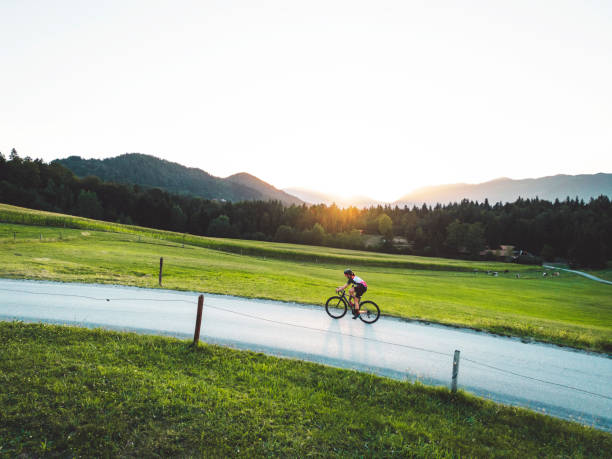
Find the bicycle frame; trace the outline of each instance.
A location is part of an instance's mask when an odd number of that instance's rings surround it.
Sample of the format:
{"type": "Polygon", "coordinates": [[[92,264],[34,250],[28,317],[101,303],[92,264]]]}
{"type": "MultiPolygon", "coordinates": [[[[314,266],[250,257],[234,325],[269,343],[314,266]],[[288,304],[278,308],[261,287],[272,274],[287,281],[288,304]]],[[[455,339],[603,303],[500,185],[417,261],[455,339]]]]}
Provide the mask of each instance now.
{"type": "Polygon", "coordinates": [[[355,306],[353,302],[351,302],[352,297],[351,296],[350,294],[347,294],[346,290],[343,290],[340,295],[340,296],[343,300],[347,302],[352,312],[353,311],[355,310],[355,306]]]}

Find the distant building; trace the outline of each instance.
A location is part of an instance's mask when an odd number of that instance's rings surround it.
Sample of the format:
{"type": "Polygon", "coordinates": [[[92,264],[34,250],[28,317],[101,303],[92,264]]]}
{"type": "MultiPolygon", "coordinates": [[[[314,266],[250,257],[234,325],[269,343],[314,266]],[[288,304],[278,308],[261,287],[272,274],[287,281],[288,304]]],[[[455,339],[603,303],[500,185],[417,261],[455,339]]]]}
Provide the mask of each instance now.
{"type": "Polygon", "coordinates": [[[493,255],[493,256],[501,258],[503,257],[509,260],[514,256],[514,247],[516,247],[512,245],[508,245],[500,245],[498,249],[492,249],[488,248],[480,252],[481,256],[493,255]]]}

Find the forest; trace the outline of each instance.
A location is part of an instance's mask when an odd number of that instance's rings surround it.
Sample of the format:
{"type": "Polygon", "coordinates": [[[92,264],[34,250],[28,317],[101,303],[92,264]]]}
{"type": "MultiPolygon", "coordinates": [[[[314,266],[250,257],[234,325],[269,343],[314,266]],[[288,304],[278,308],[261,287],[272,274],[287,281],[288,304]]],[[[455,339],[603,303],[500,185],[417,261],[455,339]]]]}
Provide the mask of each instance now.
{"type": "Polygon", "coordinates": [[[612,206],[609,197],[603,195],[588,202],[570,197],[552,202],[538,199],[518,199],[512,203],[475,202],[467,200],[445,205],[405,207],[377,206],[363,209],[321,205],[285,205],[277,201],[251,201],[231,202],[171,193],[155,188],[105,182],[94,176],[79,178],[58,162],[46,163],[39,159],[23,158],[13,149],[7,158],[0,152],[0,202],[36,209],[58,212],[104,220],[201,235],[284,242],[431,256],[473,259],[512,259],[507,246],[513,246],[514,255],[523,251],[523,255],[513,258],[517,262],[566,261],[574,266],[600,268],[612,259],[612,206]]]}

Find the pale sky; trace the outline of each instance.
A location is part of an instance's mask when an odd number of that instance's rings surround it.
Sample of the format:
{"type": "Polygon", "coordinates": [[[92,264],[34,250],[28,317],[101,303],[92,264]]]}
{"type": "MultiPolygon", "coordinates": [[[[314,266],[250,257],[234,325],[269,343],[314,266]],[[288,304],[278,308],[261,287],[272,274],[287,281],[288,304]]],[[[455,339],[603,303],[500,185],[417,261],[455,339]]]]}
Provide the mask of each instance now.
{"type": "Polygon", "coordinates": [[[612,172],[612,2],[608,0],[492,1],[381,0],[177,1],[61,1],[0,0],[0,150],[7,156],[13,146],[22,154],[49,160],[74,154],[89,158],[103,158],[130,152],[150,154],[222,176],[247,171],[279,188],[299,187],[392,200],[419,186],[461,182],[476,183],[504,176],[516,179],[549,175],[612,172]]]}

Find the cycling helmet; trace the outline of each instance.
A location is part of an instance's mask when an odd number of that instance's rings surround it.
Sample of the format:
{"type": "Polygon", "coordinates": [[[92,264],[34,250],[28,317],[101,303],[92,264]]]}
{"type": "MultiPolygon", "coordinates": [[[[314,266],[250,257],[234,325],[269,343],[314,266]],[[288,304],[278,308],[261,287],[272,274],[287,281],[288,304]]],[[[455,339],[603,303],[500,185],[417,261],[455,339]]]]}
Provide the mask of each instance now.
{"type": "Polygon", "coordinates": [[[344,272],[345,275],[354,275],[354,272],[350,269],[346,269],[344,272]]]}

